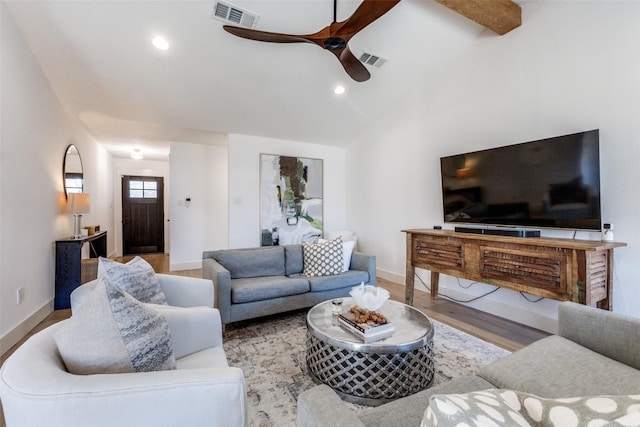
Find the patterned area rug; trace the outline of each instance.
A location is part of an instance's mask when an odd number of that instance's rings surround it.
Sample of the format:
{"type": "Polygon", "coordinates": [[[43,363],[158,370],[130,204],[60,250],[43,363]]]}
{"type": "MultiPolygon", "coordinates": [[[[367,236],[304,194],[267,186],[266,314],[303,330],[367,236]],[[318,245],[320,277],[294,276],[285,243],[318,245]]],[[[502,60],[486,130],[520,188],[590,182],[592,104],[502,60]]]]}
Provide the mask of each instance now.
{"type": "MultiPolygon", "coordinates": [[[[230,366],[239,367],[243,370],[247,384],[249,425],[253,427],[276,427],[296,426],[297,398],[301,392],[316,385],[307,373],[305,356],[306,320],[307,310],[293,312],[229,325],[224,333],[224,347],[230,366]]],[[[456,377],[475,373],[480,367],[506,355],[510,352],[436,321],[432,320],[435,328],[434,346],[436,373],[434,385],[456,377]]],[[[366,411],[367,407],[349,404],[353,411],[366,411]]]]}

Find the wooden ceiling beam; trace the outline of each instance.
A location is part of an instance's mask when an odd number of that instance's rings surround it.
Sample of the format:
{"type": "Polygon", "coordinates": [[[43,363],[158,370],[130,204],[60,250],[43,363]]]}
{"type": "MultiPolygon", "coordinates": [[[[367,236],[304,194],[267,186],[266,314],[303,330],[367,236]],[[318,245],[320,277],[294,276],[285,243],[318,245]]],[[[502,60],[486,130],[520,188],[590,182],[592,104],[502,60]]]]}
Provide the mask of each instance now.
{"type": "Polygon", "coordinates": [[[521,7],[517,4],[510,0],[435,0],[435,1],[452,10],[470,19],[500,35],[503,35],[520,26],[522,21],[521,14],[521,7]]]}

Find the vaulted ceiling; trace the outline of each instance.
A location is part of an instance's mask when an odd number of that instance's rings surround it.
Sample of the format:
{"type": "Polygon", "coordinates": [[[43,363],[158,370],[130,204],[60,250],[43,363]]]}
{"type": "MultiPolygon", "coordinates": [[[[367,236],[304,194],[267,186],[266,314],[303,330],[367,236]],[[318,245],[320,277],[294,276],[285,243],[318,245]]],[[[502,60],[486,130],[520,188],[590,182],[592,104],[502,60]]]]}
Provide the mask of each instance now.
{"type": "MultiPolygon", "coordinates": [[[[354,82],[330,52],[306,43],[282,44],[258,42],[233,36],[222,29],[225,22],[211,17],[215,1],[187,0],[126,0],[29,1],[4,0],[65,109],[80,121],[92,135],[116,156],[127,156],[132,147],[144,147],[147,159],[165,159],[171,141],[223,144],[228,133],[252,135],[339,146],[344,146],[393,108],[433,70],[440,67],[484,36],[498,37],[519,25],[520,7],[508,0],[404,0],[351,39],[349,46],[356,56],[368,51],[388,60],[380,69],[368,66],[372,78],[364,82],[354,82]],[[161,52],[152,46],[151,41],[155,35],[163,35],[170,43],[170,49],[161,52]],[[333,93],[335,85],[343,85],[346,90],[341,96],[333,93]]],[[[295,34],[310,34],[330,24],[333,19],[333,0],[224,0],[232,5],[258,15],[256,30],[295,34]]],[[[337,20],[348,19],[361,0],[337,0],[337,20]]]]}

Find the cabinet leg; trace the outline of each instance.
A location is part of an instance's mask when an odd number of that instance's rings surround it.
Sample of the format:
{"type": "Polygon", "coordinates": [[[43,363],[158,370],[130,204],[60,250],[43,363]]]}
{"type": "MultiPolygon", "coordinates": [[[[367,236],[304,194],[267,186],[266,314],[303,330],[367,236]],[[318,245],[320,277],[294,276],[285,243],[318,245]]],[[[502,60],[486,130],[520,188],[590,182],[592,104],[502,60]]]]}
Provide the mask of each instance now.
{"type": "Polygon", "coordinates": [[[439,273],[437,272],[433,272],[432,270],[431,274],[431,278],[430,289],[432,299],[437,299],[438,294],[439,282],[439,273]]]}
{"type": "Polygon", "coordinates": [[[406,272],[405,287],[405,304],[409,305],[413,305],[414,289],[414,281],[415,269],[411,266],[407,266],[406,272]]]}

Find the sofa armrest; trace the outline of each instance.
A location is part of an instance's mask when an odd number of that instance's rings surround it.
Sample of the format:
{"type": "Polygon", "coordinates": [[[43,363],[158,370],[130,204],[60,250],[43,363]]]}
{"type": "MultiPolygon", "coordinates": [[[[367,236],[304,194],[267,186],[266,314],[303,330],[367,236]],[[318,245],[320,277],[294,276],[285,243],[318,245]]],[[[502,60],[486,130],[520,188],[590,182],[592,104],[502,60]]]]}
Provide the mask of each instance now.
{"type": "Polygon", "coordinates": [[[215,260],[215,259],[207,257],[207,252],[203,252],[203,260],[202,273],[204,278],[212,281],[214,286],[215,298],[216,306],[220,312],[222,323],[230,323],[231,293],[231,280],[229,271],[215,260]]]}
{"type": "Polygon", "coordinates": [[[31,337],[7,359],[0,370],[0,396],[7,425],[16,427],[39,426],[59,427],[82,426],[146,425],[163,426],[201,426],[220,425],[241,427],[246,426],[246,386],[242,369],[233,367],[219,366],[151,372],[88,375],[75,375],[67,372],[52,335],[64,325],[64,320],[47,328],[31,337]]]}
{"type": "Polygon", "coordinates": [[[575,342],[598,353],[640,370],[640,318],[636,318],[571,302],[562,302],[558,307],[558,335],[575,342]]]}
{"type": "Polygon", "coordinates": [[[353,252],[351,259],[350,270],[368,271],[369,275],[369,280],[368,284],[372,285],[376,285],[376,257],[372,255],[369,255],[358,252],[353,252]]]}
{"type": "Polygon", "coordinates": [[[222,327],[219,312],[217,309],[206,307],[190,307],[186,308],[180,307],[162,306],[154,305],[153,308],[167,320],[171,336],[175,358],[178,359],[185,356],[208,348],[217,347],[222,347],[223,343],[222,336],[222,327]]]}
{"type": "Polygon", "coordinates": [[[3,387],[2,399],[7,425],[18,427],[41,426],[58,427],[81,426],[106,427],[113,426],[143,426],[147,425],[203,427],[213,425],[243,427],[247,425],[245,380],[241,369],[225,367],[127,374],[72,376],[76,381],[75,386],[68,386],[51,395],[38,394],[36,389],[26,393],[7,386],[3,387]]]}
{"type": "Polygon", "coordinates": [[[326,385],[319,385],[305,391],[298,396],[297,405],[297,427],[364,427],[364,425],[353,411],[351,411],[332,389],[326,385]]]}
{"type": "Polygon", "coordinates": [[[164,274],[157,274],[162,289],[167,299],[168,304],[172,306],[183,307],[194,307],[199,306],[210,307],[214,307],[214,293],[212,281],[206,279],[164,274]]]}

